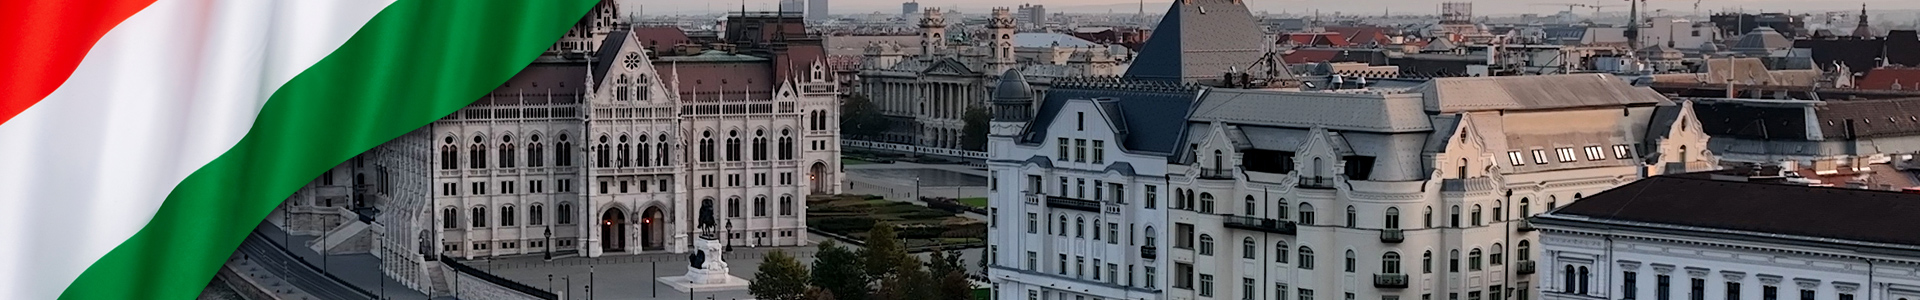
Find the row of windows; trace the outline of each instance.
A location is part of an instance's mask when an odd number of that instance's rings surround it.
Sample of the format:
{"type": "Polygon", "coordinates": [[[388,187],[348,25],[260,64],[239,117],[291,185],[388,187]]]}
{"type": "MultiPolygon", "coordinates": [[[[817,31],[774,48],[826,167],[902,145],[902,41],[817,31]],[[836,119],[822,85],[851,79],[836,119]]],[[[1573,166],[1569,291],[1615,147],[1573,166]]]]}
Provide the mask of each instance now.
{"type": "MultiPolygon", "coordinates": [[[[1564,163],[1577,161],[1581,159],[1572,147],[1561,147],[1555,149],[1557,161],[1564,163]]],[[[1608,159],[1601,146],[1584,146],[1585,159],[1591,161],[1608,159]]],[[[1633,158],[1633,151],[1630,145],[1618,144],[1612,146],[1613,154],[1613,159],[1628,159],[1633,158]]],[[[1532,149],[1531,153],[1534,164],[1547,164],[1549,159],[1544,149],[1532,149]]],[[[1520,151],[1508,151],[1510,164],[1514,166],[1521,166],[1526,164],[1525,158],[1520,151]]]]}
{"type": "MultiPolygon", "coordinates": [[[[728,199],[725,206],[718,209],[724,209],[727,217],[742,217],[742,211],[741,198],[737,196],[733,196],[728,199]]],[[[780,216],[793,216],[795,212],[796,204],[792,195],[782,195],[779,200],[778,207],[780,216]]],[[[752,216],[757,217],[764,217],[768,215],[767,196],[763,195],[759,195],[754,197],[752,209],[752,216]]],[[[714,198],[706,198],[702,203],[712,203],[714,198]]]]}
{"type": "MultiPolygon", "coordinates": [[[[1569,264],[1564,266],[1563,270],[1559,272],[1564,282],[1560,292],[1566,293],[1589,294],[1588,284],[1594,276],[1586,266],[1577,266],[1569,264]]],[[[1639,299],[1642,277],[1637,271],[1622,271],[1621,285],[1623,293],[1621,299],[1630,300],[1639,299]]],[[[1674,295],[1672,287],[1673,277],[1667,274],[1654,274],[1654,300],[1671,300],[1674,295]]],[[[1708,279],[1704,277],[1692,277],[1687,279],[1687,300],[1706,300],[1708,293],[1708,279]]],[[[1721,280],[1723,287],[1720,292],[1725,296],[1716,300],[1741,300],[1744,287],[1741,278],[1736,277],[1730,280],[1721,280]]],[[[1800,287],[1798,300],[1819,300],[1818,285],[1821,285],[1817,280],[1812,282],[1796,282],[1800,287]]],[[[1779,300],[1779,287],[1773,284],[1767,284],[1763,282],[1759,290],[1762,300],[1779,300]]],[[[1860,286],[1855,283],[1846,283],[1834,282],[1836,286],[1852,286],[1836,293],[1835,300],[1853,300],[1855,295],[1851,292],[1860,286]]]]}
{"type": "MultiPolygon", "coordinates": [[[[1128,286],[1137,286],[1134,280],[1136,273],[1136,269],[1142,270],[1144,275],[1144,288],[1155,288],[1154,283],[1157,276],[1156,268],[1151,266],[1140,267],[1130,264],[1126,266],[1126,273],[1124,277],[1119,274],[1121,267],[1116,263],[1105,262],[1100,258],[1093,258],[1091,266],[1092,273],[1088,273],[1088,264],[1086,256],[1073,256],[1074,265],[1069,269],[1067,253],[1059,253],[1057,260],[1057,267],[1054,273],[1064,276],[1072,276],[1076,278],[1093,280],[1106,282],[1112,284],[1124,284],[1128,286]]],[[[1026,270],[1033,271],[1038,271],[1038,253],[1031,251],[1026,251],[1026,270]]],[[[997,246],[992,246],[990,250],[990,257],[997,256],[997,246]]]]}
{"type": "Polygon", "coordinates": [[[1091,163],[1096,164],[1104,164],[1104,140],[1075,139],[1063,138],[1057,139],[1058,149],[1056,160],[1060,161],[1089,162],[1089,142],[1092,148],[1091,163]],[[1070,143],[1072,148],[1071,157],[1069,150],[1070,143]]]}
{"type": "MultiPolygon", "coordinates": [[[[1176,189],[1176,199],[1172,208],[1211,214],[1215,212],[1215,202],[1212,194],[1203,192],[1196,197],[1192,195],[1194,190],[1176,189]]],[[[1296,220],[1299,225],[1317,225],[1315,208],[1309,203],[1299,203],[1296,220]]],[[[1391,229],[1401,229],[1400,213],[1397,207],[1387,207],[1382,220],[1382,228],[1391,229]]],[[[1481,204],[1473,204],[1467,221],[1472,226],[1485,226],[1486,218],[1483,217],[1481,204]]],[[[1258,201],[1250,195],[1245,197],[1244,204],[1246,214],[1252,216],[1265,214],[1258,207],[1258,201]]],[[[1461,206],[1455,205],[1450,208],[1449,227],[1462,228],[1461,206]]],[[[1358,228],[1358,210],[1353,206],[1347,206],[1346,211],[1345,227],[1358,228]]],[[[1492,206],[1492,221],[1503,221],[1507,218],[1502,201],[1495,200],[1492,206]]],[[[1519,212],[1522,218],[1532,216],[1531,203],[1530,198],[1522,198],[1519,203],[1519,212]]],[[[1434,228],[1433,207],[1428,205],[1423,215],[1423,228],[1434,228]]],[[[1276,205],[1278,219],[1285,220],[1289,215],[1285,199],[1280,199],[1276,205]]],[[[1557,209],[1557,201],[1549,201],[1547,210],[1557,209]]],[[[1149,200],[1152,196],[1152,189],[1149,185],[1149,200]]],[[[1575,194],[1575,200],[1581,198],[1582,194],[1575,194]]],[[[1065,187],[1064,177],[1061,187],[1065,187]]]]}
{"type": "MultiPolygon", "coordinates": [[[[481,228],[490,226],[489,220],[488,206],[477,206],[470,207],[466,219],[471,228],[481,228]]],[[[500,205],[497,225],[502,227],[519,226],[517,219],[520,215],[513,204],[500,205]]],[[[440,216],[443,229],[459,229],[461,214],[456,207],[449,206],[442,209],[440,216]]],[[[543,203],[534,203],[529,205],[526,214],[528,226],[543,226],[545,215],[543,203]]],[[[557,224],[562,225],[573,224],[573,205],[569,202],[561,202],[557,204],[558,210],[554,216],[557,224]]]]}
{"type": "MultiPolygon", "coordinates": [[[[1215,239],[1209,234],[1198,234],[1196,243],[1192,224],[1175,224],[1176,236],[1175,247],[1183,249],[1195,249],[1198,254],[1204,256],[1215,256],[1215,239]]],[[[1313,269],[1315,265],[1313,250],[1306,246],[1300,246],[1294,256],[1289,255],[1289,248],[1285,241],[1275,243],[1272,256],[1275,263],[1289,263],[1288,259],[1292,257],[1298,259],[1294,262],[1300,269],[1313,269]]],[[[1494,243],[1484,261],[1482,248],[1472,248],[1468,253],[1466,268],[1471,271],[1483,270],[1483,262],[1487,265],[1504,265],[1506,258],[1503,254],[1505,248],[1499,243],[1494,243]]],[[[1394,251],[1388,251],[1382,255],[1382,273],[1395,274],[1401,273],[1400,264],[1400,255],[1394,251]]],[[[1249,237],[1243,240],[1240,253],[1243,259],[1256,260],[1261,252],[1253,238],[1249,237]]],[[[1531,246],[1529,241],[1523,239],[1516,245],[1517,260],[1524,261],[1530,260],[1531,246]]],[[[1461,267],[1460,254],[1459,249],[1449,250],[1448,272],[1459,272],[1461,267]]],[[[1356,272],[1356,258],[1353,250],[1347,250],[1344,267],[1345,272],[1356,272]]],[[[1422,273],[1433,273],[1433,251],[1427,251],[1423,254],[1422,273]]]]}
{"type": "MultiPolygon", "coordinates": [[[[518,167],[518,159],[522,158],[511,135],[501,137],[502,142],[495,149],[490,149],[489,144],[484,137],[478,136],[473,137],[473,143],[467,147],[467,156],[468,168],[475,169],[489,168],[489,158],[497,158],[497,167],[510,168],[518,167]],[[490,150],[498,149],[497,157],[490,157],[490,150]]],[[[443,144],[440,148],[440,169],[452,170],[459,168],[461,146],[456,145],[454,136],[443,137],[443,144]]],[[[543,167],[547,163],[545,144],[540,142],[541,135],[535,134],[530,136],[530,142],[525,145],[525,162],[527,167],[543,167]]],[[[554,144],[554,156],[553,165],[558,166],[572,166],[572,144],[568,139],[568,134],[559,134],[559,141],[554,144]]]]}
{"type": "MultiPolygon", "coordinates": [[[[520,248],[520,241],[498,242],[500,249],[515,249],[520,248]]],[[[544,239],[534,239],[526,241],[528,248],[541,248],[545,246],[546,240],[544,239]]],[[[470,249],[475,250],[487,250],[495,243],[487,242],[473,242],[470,249]]],[[[570,239],[556,239],[554,241],[558,247],[565,248],[570,248],[575,245],[574,241],[570,239]]],[[[446,243],[442,247],[447,251],[460,251],[460,245],[463,243],[446,243]]]]}
{"type": "MultiPolygon", "coordinates": [[[[517,181],[499,181],[497,185],[490,185],[491,182],[470,182],[467,193],[473,195],[487,195],[491,193],[505,194],[509,195],[524,192],[518,188],[517,181]],[[494,186],[498,188],[497,192],[493,191],[494,186]]],[[[528,180],[525,192],[537,194],[548,192],[545,180],[528,180]]],[[[440,195],[445,196],[457,196],[461,195],[460,185],[455,182],[442,183],[440,195]]],[[[552,192],[565,193],[574,191],[571,179],[555,179],[556,187],[552,192]]]]}
{"type": "MultiPolygon", "coordinates": [[[[724,157],[715,152],[715,139],[711,131],[703,131],[701,138],[698,143],[698,161],[703,162],[714,162],[721,159],[728,161],[741,161],[748,158],[742,156],[742,138],[737,130],[729,130],[725,139],[724,157]]],[[[765,130],[755,130],[751,150],[751,160],[760,161],[768,160],[767,140],[765,130]]],[[[778,160],[793,160],[793,140],[790,130],[782,129],[778,138],[778,160]]]]}

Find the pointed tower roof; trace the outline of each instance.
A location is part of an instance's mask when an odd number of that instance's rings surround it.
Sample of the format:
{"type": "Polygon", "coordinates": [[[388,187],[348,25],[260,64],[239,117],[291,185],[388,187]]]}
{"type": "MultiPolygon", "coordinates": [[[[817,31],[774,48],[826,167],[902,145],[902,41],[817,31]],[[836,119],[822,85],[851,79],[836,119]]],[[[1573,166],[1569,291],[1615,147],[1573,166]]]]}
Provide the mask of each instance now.
{"type": "Polygon", "coordinates": [[[1141,48],[1137,63],[1128,69],[1124,77],[1147,80],[1192,82],[1200,79],[1215,78],[1224,72],[1254,63],[1262,57],[1266,39],[1262,29],[1242,0],[1176,0],[1169,8],[1151,37],[1141,48]]]}

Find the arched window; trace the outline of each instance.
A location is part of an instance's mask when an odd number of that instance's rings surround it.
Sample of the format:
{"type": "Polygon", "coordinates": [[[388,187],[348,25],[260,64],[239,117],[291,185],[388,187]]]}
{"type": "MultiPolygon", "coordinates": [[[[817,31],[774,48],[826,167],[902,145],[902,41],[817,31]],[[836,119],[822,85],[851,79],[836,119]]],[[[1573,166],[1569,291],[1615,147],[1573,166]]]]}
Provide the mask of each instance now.
{"type": "Polygon", "coordinates": [[[1060,216],[1058,221],[1059,225],[1057,232],[1058,232],[1059,236],[1063,237],[1067,236],[1067,219],[1065,215],[1060,216]]]}
{"type": "Polygon", "coordinates": [[[794,144],[793,137],[790,136],[790,129],[781,129],[781,136],[778,141],[779,159],[782,160],[789,160],[794,159],[794,144]]]}
{"type": "Polygon", "coordinates": [[[659,143],[656,144],[657,150],[657,166],[669,166],[671,162],[672,153],[670,149],[671,144],[666,135],[662,134],[658,136],[659,143]]]}
{"type": "Polygon", "coordinates": [[[571,142],[568,141],[568,136],[564,133],[559,136],[559,141],[555,147],[555,166],[572,166],[573,160],[571,142]]]}
{"type": "Polygon", "coordinates": [[[1563,291],[1569,293],[1577,293],[1577,274],[1575,267],[1569,264],[1564,267],[1563,286],[1563,291]]]}
{"type": "Polygon", "coordinates": [[[534,203],[530,205],[528,212],[529,225],[535,225],[533,226],[543,225],[544,221],[544,208],[542,204],[538,203],[534,203]]]}
{"type": "Polygon", "coordinates": [[[1549,195],[1549,204],[1548,202],[1546,211],[1550,211],[1556,209],[1557,207],[1557,196],[1549,195]]]}
{"type": "Polygon", "coordinates": [[[1157,235],[1153,227],[1150,225],[1144,227],[1143,233],[1145,245],[1156,246],[1157,248],[1157,235]]]}
{"type": "Polygon", "coordinates": [[[1584,266],[1580,266],[1578,272],[1579,270],[1579,275],[1578,294],[1588,294],[1588,288],[1590,281],[1590,273],[1588,267],[1584,266]]]}
{"type": "Polygon", "coordinates": [[[653,165],[652,153],[649,138],[645,133],[637,136],[638,143],[635,147],[638,153],[636,161],[636,165],[643,167],[649,167],[653,165]]]}
{"type": "Polygon", "coordinates": [[[1273,254],[1274,262],[1283,264],[1288,263],[1290,248],[1284,241],[1280,241],[1275,243],[1275,253],[1273,254]]]}
{"type": "Polygon", "coordinates": [[[1383,223],[1384,228],[1389,229],[1400,229],[1400,214],[1397,208],[1389,207],[1386,211],[1383,223]]]}
{"type": "Polygon", "coordinates": [[[1201,234],[1199,238],[1199,254],[1209,256],[1213,255],[1213,251],[1214,239],[1210,235],[1206,234],[1201,234]]]}
{"type": "Polygon", "coordinates": [[[1504,252],[1503,245],[1499,243],[1494,243],[1490,249],[1489,260],[1489,265],[1504,265],[1504,261],[1505,257],[1503,255],[1504,252]]]}
{"type": "Polygon", "coordinates": [[[1468,264],[1469,270],[1473,271],[1477,271],[1482,270],[1482,250],[1479,248],[1474,248],[1470,250],[1468,258],[1468,264]]]}
{"type": "Polygon", "coordinates": [[[1212,163],[1213,161],[1213,172],[1223,172],[1224,168],[1224,159],[1222,151],[1216,149],[1213,153],[1212,163]]]}
{"type": "Polygon", "coordinates": [[[756,161],[763,161],[768,159],[768,146],[766,137],[764,135],[764,130],[755,130],[755,136],[752,142],[752,159],[756,161]]]}
{"type": "Polygon", "coordinates": [[[618,143],[616,147],[617,160],[617,166],[623,168],[632,166],[632,153],[633,155],[632,146],[628,143],[631,139],[626,135],[621,135],[618,139],[618,143]]]}
{"type": "Polygon", "coordinates": [[[502,168],[513,168],[517,166],[515,145],[511,143],[513,138],[510,136],[503,136],[502,141],[504,142],[500,145],[499,162],[499,166],[502,168]]]}
{"type": "Polygon", "coordinates": [[[1242,251],[1244,259],[1257,259],[1257,247],[1255,241],[1251,237],[1243,238],[1243,247],[1242,251]]]}
{"type": "Polygon", "coordinates": [[[469,150],[470,168],[475,169],[484,169],[487,165],[487,148],[483,138],[475,136],[474,140],[474,144],[470,145],[469,150]]]}
{"type": "Polygon", "coordinates": [[[1245,211],[1242,213],[1248,216],[1258,216],[1259,211],[1257,207],[1256,201],[1252,195],[1246,195],[1244,201],[1245,211]]]}
{"type": "Polygon", "coordinates": [[[737,131],[734,130],[730,130],[726,142],[726,161],[742,161],[742,144],[737,131]]]}
{"type": "Polygon", "coordinates": [[[1433,224],[1434,220],[1434,211],[1431,206],[1427,206],[1424,210],[1423,219],[1423,228],[1431,228],[1435,226],[1433,224]]]}
{"type": "Polygon", "coordinates": [[[730,198],[729,197],[726,207],[728,217],[741,217],[741,204],[739,196],[735,196],[730,198]]]}
{"type": "Polygon", "coordinates": [[[1503,201],[1496,200],[1493,206],[1493,219],[1496,221],[1503,221],[1505,220],[1503,212],[1503,201]]]}
{"type": "Polygon", "coordinates": [[[1423,254],[1421,265],[1423,275],[1424,274],[1431,274],[1433,271],[1433,254],[1431,250],[1427,250],[1423,254]]]}
{"type": "Polygon", "coordinates": [[[1526,240],[1522,240],[1517,243],[1516,250],[1516,254],[1517,260],[1522,261],[1529,261],[1531,254],[1530,246],[1530,242],[1526,240]]]}
{"type": "Polygon", "coordinates": [[[500,226],[515,226],[517,219],[516,221],[515,207],[511,205],[502,205],[500,213],[500,226]]]}
{"type": "Polygon", "coordinates": [[[1085,238],[1085,225],[1086,223],[1084,217],[1076,217],[1075,222],[1075,238],[1085,238]]]}
{"type": "Polygon", "coordinates": [[[1519,203],[1520,214],[1519,218],[1526,218],[1531,216],[1530,205],[1530,200],[1523,197],[1519,203]]]}
{"type": "Polygon", "coordinates": [[[483,206],[473,206],[471,210],[470,218],[471,222],[471,227],[476,228],[487,227],[487,219],[486,208],[483,206]]]}
{"type": "Polygon", "coordinates": [[[1299,218],[1298,222],[1302,225],[1315,225],[1314,214],[1314,208],[1309,204],[1304,202],[1300,204],[1299,211],[1299,218]]]}
{"type": "Polygon", "coordinates": [[[1461,213],[1460,206],[1456,205],[1450,206],[1450,227],[1454,227],[1456,228],[1461,227],[1461,213]]]}
{"type": "Polygon", "coordinates": [[[1350,205],[1346,207],[1346,227],[1351,228],[1357,227],[1357,209],[1353,206],[1350,205]]]}
{"type": "Polygon", "coordinates": [[[702,137],[699,142],[699,152],[698,154],[700,162],[713,162],[715,157],[714,152],[714,142],[712,138],[712,133],[709,131],[702,131],[702,137]]]}
{"type": "Polygon", "coordinates": [[[1401,256],[1396,252],[1388,252],[1382,255],[1382,267],[1381,272],[1385,274],[1401,274],[1401,256]]]}
{"type": "Polygon", "coordinates": [[[1345,252],[1344,267],[1345,272],[1351,273],[1356,272],[1357,264],[1355,252],[1350,249],[1345,252]]]}
{"type": "Polygon", "coordinates": [[[449,136],[444,138],[444,145],[441,146],[441,154],[440,158],[441,162],[441,169],[449,170],[458,168],[458,147],[454,145],[455,137],[449,136]]]}
{"type": "Polygon", "coordinates": [[[792,216],[794,213],[794,206],[793,197],[790,195],[782,195],[780,199],[780,216],[792,216]]]}
{"type": "Polygon", "coordinates": [[[760,196],[756,196],[754,200],[753,216],[758,217],[763,217],[767,215],[767,201],[766,196],[762,195],[760,196]]]}
{"type": "Polygon", "coordinates": [[[1298,260],[1299,268],[1309,270],[1313,269],[1313,265],[1314,255],[1312,250],[1306,246],[1301,246],[1298,251],[1298,260]]]}
{"type": "Polygon", "coordinates": [[[1449,250],[1449,264],[1448,268],[1449,272],[1456,272],[1456,273],[1460,271],[1460,252],[1456,249],[1452,249],[1454,250],[1449,250]]]}
{"type": "Polygon", "coordinates": [[[612,148],[608,145],[609,139],[607,136],[603,135],[599,137],[599,145],[593,146],[596,153],[594,157],[596,161],[595,167],[604,168],[612,167],[612,148]]]}
{"type": "Polygon", "coordinates": [[[530,138],[531,142],[527,144],[527,166],[532,167],[542,167],[545,165],[544,148],[543,144],[539,143],[540,135],[532,135],[530,138]]]}
{"type": "Polygon", "coordinates": [[[458,213],[456,207],[446,207],[441,210],[442,222],[442,229],[454,229],[458,228],[458,213]]]}
{"type": "Polygon", "coordinates": [[[558,224],[566,225],[573,223],[573,208],[570,202],[560,202],[557,206],[555,218],[558,224]]]}
{"type": "Polygon", "coordinates": [[[1285,220],[1290,218],[1294,215],[1289,211],[1289,206],[1285,198],[1281,198],[1272,204],[1272,207],[1276,209],[1276,213],[1272,215],[1278,219],[1285,220]]]}
{"type": "Polygon", "coordinates": [[[1472,226],[1481,226],[1483,221],[1482,214],[1482,210],[1480,204],[1474,204],[1472,207],[1471,214],[1472,226]]]}
{"type": "Polygon", "coordinates": [[[1199,202],[1199,212],[1209,214],[1213,213],[1214,204],[1214,200],[1213,196],[1209,193],[1202,192],[1204,193],[1200,193],[1199,202]]]}

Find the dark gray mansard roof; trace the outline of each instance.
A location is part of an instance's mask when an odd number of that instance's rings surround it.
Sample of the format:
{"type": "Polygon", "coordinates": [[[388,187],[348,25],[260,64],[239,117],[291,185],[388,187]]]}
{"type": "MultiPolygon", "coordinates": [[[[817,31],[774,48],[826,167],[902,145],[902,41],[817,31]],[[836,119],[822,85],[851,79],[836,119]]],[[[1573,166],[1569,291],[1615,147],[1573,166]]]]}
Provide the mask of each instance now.
{"type": "Polygon", "coordinates": [[[1099,109],[1113,120],[1123,150],[1169,155],[1180,147],[1185,133],[1182,129],[1191,106],[1204,89],[1191,85],[1118,80],[1109,78],[1101,82],[1075,82],[1057,83],[1049,90],[1035,117],[1022,134],[1021,143],[1030,145],[1042,143],[1048,135],[1046,126],[1052,123],[1068,101],[1078,99],[1111,98],[1115,101],[1095,103],[1099,109]]]}
{"type": "Polygon", "coordinates": [[[618,52],[621,46],[625,45],[628,39],[629,31],[625,30],[616,30],[611,32],[601,44],[595,55],[592,71],[596,86],[608,81],[606,75],[612,68],[620,57],[618,52]]]}
{"type": "Polygon", "coordinates": [[[1147,80],[1191,82],[1198,79],[1218,77],[1235,68],[1247,68],[1262,57],[1266,41],[1264,31],[1241,0],[1184,0],[1174,1],[1150,38],[1141,48],[1138,59],[1128,70],[1124,77],[1147,80]]]}
{"type": "Polygon", "coordinates": [[[1860,242],[1920,246],[1920,195],[1886,191],[1727,181],[1702,178],[1700,172],[1647,178],[1584,198],[1538,219],[1540,223],[1588,228],[1614,227],[1619,225],[1687,229],[1681,234],[1704,234],[1708,231],[1723,230],[1735,235],[1785,235],[1776,238],[1825,240],[1831,242],[1860,242]]]}

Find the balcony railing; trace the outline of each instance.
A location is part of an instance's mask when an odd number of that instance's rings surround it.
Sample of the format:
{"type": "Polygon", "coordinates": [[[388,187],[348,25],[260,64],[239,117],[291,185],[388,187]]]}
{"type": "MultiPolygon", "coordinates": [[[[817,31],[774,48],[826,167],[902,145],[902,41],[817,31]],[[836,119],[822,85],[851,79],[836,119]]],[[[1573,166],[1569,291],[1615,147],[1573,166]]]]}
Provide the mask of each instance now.
{"type": "Polygon", "coordinates": [[[1404,274],[1374,274],[1374,285],[1378,288],[1407,288],[1409,275],[1404,274]]]}
{"type": "Polygon", "coordinates": [[[1529,260],[1516,261],[1515,269],[1517,274],[1532,274],[1536,272],[1536,262],[1529,260]]]}
{"type": "Polygon", "coordinates": [[[1291,221],[1268,219],[1249,216],[1223,216],[1225,227],[1243,229],[1290,235],[1295,234],[1297,229],[1295,223],[1291,221]]]}
{"type": "Polygon", "coordinates": [[[1040,204],[1040,199],[1041,195],[1035,194],[1025,194],[1025,204],[1032,205],[1036,205],[1040,204]]]}
{"type": "Polygon", "coordinates": [[[1202,168],[1199,172],[1199,178],[1204,179],[1224,180],[1233,178],[1233,169],[1228,169],[1202,168]]]}
{"type": "Polygon", "coordinates": [[[1299,178],[1297,186],[1301,188],[1318,189],[1330,189],[1334,188],[1334,181],[1332,177],[1311,176],[1313,177],[1304,176],[1299,178]]]}
{"type": "Polygon", "coordinates": [[[1400,243],[1404,241],[1405,238],[1403,229],[1382,229],[1380,235],[1381,242],[1386,243],[1400,243]]]}
{"type": "Polygon", "coordinates": [[[1150,260],[1157,259],[1157,246],[1151,245],[1144,245],[1140,247],[1140,252],[1141,258],[1150,260]]]}
{"type": "Polygon", "coordinates": [[[1515,227],[1517,231],[1522,232],[1531,232],[1537,229],[1531,224],[1531,222],[1525,219],[1523,219],[1518,221],[1515,227]]]}
{"type": "Polygon", "coordinates": [[[1079,210],[1096,213],[1101,213],[1101,203],[1097,201],[1080,199],[1068,198],[1056,196],[1047,196],[1047,207],[1079,210]]]}

